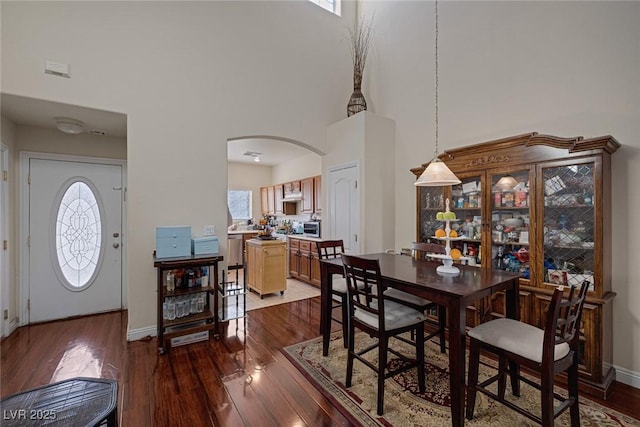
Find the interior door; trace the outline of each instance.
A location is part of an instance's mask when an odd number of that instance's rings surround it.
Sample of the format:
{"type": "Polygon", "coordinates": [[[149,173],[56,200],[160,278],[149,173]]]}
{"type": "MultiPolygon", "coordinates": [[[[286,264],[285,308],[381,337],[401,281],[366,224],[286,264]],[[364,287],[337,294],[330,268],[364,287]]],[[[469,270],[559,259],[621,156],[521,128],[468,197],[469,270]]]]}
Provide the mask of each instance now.
{"type": "Polygon", "coordinates": [[[357,183],[358,171],[357,165],[353,164],[343,167],[328,170],[328,205],[330,226],[329,229],[329,239],[342,239],[344,244],[345,252],[355,254],[360,253],[360,245],[358,237],[360,222],[360,213],[357,183]]]}
{"type": "Polygon", "coordinates": [[[122,309],[122,264],[121,260],[122,188],[122,167],[118,165],[89,163],[56,160],[30,159],[29,216],[29,323],[122,309]]]}

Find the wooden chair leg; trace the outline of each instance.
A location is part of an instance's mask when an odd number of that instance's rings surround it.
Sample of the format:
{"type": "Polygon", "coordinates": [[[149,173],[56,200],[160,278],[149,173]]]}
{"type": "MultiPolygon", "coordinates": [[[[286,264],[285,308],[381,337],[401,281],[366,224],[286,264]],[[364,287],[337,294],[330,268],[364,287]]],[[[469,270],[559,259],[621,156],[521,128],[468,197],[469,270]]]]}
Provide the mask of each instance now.
{"type": "Polygon", "coordinates": [[[578,366],[577,355],[574,355],[574,362],[567,372],[568,376],[568,390],[569,398],[573,398],[574,401],[570,408],[571,422],[571,427],[579,427],[580,425],[579,403],[578,398],[578,366]]]}
{"type": "Polygon", "coordinates": [[[439,338],[440,336],[440,349],[441,353],[445,353],[446,351],[445,333],[446,323],[446,307],[438,305],[438,321],[440,333],[439,338]]]}
{"type": "Polygon", "coordinates": [[[344,348],[348,348],[349,324],[350,318],[349,314],[348,305],[348,297],[345,293],[341,298],[342,306],[341,308],[342,312],[342,322],[343,340],[343,344],[344,348]]]}
{"type": "Polygon", "coordinates": [[[388,341],[388,337],[380,337],[379,345],[378,370],[378,380],[377,403],[377,415],[383,415],[384,407],[384,390],[385,374],[387,362],[388,341]]]}
{"type": "Polygon", "coordinates": [[[506,373],[507,361],[504,356],[499,356],[498,371],[499,371],[498,390],[498,395],[500,399],[504,399],[506,387],[506,373]]]}
{"type": "Polygon", "coordinates": [[[350,327],[349,331],[348,340],[348,348],[347,369],[345,383],[345,387],[349,388],[352,384],[352,379],[354,356],[354,338],[355,332],[353,327],[350,327]]]}
{"type": "Polygon", "coordinates": [[[418,326],[416,329],[416,356],[417,362],[419,393],[425,393],[425,370],[424,361],[425,357],[424,340],[424,323],[421,324],[422,327],[418,326]]]}
{"type": "Polygon", "coordinates": [[[548,372],[541,372],[541,418],[543,427],[552,427],[554,424],[554,405],[553,386],[554,388],[553,379],[553,371],[548,372]]]}
{"type": "Polygon", "coordinates": [[[477,392],[476,387],[478,383],[479,365],[480,349],[479,345],[475,340],[471,339],[470,343],[469,358],[469,365],[467,395],[466,417],[469,421],[473,419],[477,392]]]}

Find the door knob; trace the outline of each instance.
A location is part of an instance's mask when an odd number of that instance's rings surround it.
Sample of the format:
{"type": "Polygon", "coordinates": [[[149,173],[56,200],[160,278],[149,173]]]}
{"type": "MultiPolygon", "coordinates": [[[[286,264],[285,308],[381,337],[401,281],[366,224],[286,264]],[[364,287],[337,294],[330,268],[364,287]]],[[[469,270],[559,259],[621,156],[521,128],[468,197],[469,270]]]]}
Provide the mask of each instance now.
{"type": "Polygon", "coordinates": [[[114,238],[118,238],[119,237],[119,233],[118,232],[114,232],[113,235],[114,238]]]}
{"type": "Polygon", "coordinates": [[[113,244],[112,246],[117,249],[118,247],[119,249],[120,244],[118,243],[113,243],[113,244]]]}

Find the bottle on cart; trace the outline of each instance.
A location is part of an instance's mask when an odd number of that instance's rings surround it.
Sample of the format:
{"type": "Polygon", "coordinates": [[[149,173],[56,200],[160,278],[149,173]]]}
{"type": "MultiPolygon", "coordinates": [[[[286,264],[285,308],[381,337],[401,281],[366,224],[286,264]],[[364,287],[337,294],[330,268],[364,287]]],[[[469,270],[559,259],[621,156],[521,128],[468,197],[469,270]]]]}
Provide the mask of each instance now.
{"type": "Polygon", "coordinates": [[[171,291],[170,292],[175,290],[175,276],[172,270],[169,270],[166,276],[166,285],[167,291],[171,291]]]}

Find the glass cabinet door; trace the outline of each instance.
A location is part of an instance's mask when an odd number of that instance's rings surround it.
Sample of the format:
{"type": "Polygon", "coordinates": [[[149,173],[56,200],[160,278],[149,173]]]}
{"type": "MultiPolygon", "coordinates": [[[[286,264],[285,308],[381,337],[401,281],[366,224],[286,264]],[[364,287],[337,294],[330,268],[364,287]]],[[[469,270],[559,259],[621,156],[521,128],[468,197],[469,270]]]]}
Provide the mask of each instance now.
{"type": "Polygon", "coordinates": [[[521,273],[525,279],[530,279],[530,246],[531,219],[530,208],[532,200],[529,169],[505,173],[490,174],[491,190],[491,258],[492,268],[502,270],[517,272],[521,273]]]}
{"type": "Polygon", "coordinates": [[[445,209],[443,187],[418,187],[418,194],[419,216],[418,220],[419,231],[418,229],[419,242],[427,242],[435,235],[435,231],[441,226],[442,222],[436,219],[437,213],[445,209]]]}
{"type": "Polygon", "coordinates": [[[467,257],[466,264],[474,266],[481,266],[481,254],[482,218],[481,212],[482,210],[482,180],[480,176],[465,177],[461,176],[461,183],[457,185],[452,186],[451,193],[450,210],[456,214],[457,221],[451,223],[450,228],[456,232],[458,237],[463,239],[449,242],[452,248],[458,248],[461,252],[463,257],[467,257]]]}
{"type": "Polygon", "coordinates": [[[587,280],[593,290],[594,276],[594,228],[595,220],[594,197],[594,163],[585,163],[565,166],[543,168],[542,181],[544,196],[544,210],[543,214],[544,228],[544,256],[543,261],[544,281],[552,284],[578,285],[587,280]]]}

